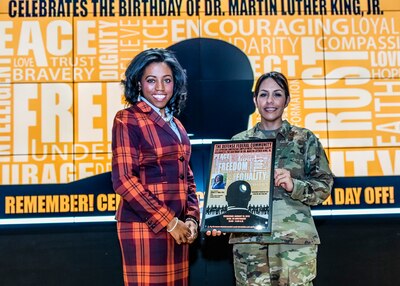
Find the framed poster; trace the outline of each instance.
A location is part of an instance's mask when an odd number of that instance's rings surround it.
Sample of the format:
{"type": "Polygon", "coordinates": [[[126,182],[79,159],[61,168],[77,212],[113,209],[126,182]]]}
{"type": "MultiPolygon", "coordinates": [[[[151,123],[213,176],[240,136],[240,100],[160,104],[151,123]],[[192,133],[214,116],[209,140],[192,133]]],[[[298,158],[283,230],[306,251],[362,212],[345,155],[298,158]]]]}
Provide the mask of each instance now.
{"type": "Polygon", "coordinates": [[[262,140],[222,141],[212,143],[209,176],[203,209],[201,231],[216,229],[226,232],[271,232],[272,203],[273,181],[275,153],[276,143],[275,139],[266,139],[262,140]]]}

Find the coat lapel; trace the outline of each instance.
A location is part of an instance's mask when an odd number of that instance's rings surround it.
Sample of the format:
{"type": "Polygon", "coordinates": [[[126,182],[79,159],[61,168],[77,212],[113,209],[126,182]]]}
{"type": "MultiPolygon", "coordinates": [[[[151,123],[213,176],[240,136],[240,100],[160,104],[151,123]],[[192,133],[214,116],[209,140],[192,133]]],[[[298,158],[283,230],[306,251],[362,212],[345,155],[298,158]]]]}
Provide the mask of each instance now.
{"type": "MultiPolygon", "coordinates": [[[[171,136],[172,136],[175,141],[179,144],[181,144],[180,140],[179,139],[175,133],[166,121],[162,119],[163,118],[146,103],[142,101],[141,101],[137,103],[137,107],[143,112],[148,114],[150,120],[160,127],[165,131],[171,136]]],[[[182,139],[182,143],[184,143],[185,134],[182,134],[182,130],[181,125],[177,125],[182,139]]]]}
{"type": "Polygon", "coordinates": [[[174,116],[174,122],[175,122],[177,126],[181,136],[182,144],[186,145],[190,145],[190,140],[184,127],[180,121],[176,118],[174,116]]]}

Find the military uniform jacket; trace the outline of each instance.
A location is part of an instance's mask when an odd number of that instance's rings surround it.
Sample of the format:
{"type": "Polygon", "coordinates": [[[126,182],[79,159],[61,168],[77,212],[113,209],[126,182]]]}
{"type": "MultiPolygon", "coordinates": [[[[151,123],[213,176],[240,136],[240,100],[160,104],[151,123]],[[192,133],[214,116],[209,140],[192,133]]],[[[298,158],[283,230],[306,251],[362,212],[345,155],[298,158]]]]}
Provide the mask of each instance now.
{"type": "Polygon", "coordinates": [[[118,221],[143,222],[156,233],[165,228],[175,216],[182,220],[189,216],[199,220],[199,210],[193,174],[189,165],[191,150],[190,141],[184,128],[177,118],[173,119],[179,130],[181,141],[167,123],[145,102],[141,101],[134,105],[117,113],[114,119],[112,145],[113,154],[112,159],[112,180],[114,191],[122,197],[116,215],[118,221]]]}
{"type": "MultiPolygon", "coordinates": [[[[236,233],[231,235],[229,243],[273,243],[296,244],[319,244],[320,240],[311,214],[310,206],[320,204],[330,195],[333,183],[333,175],[329,167],[328,161],[324,150],[317,137],[310,130],[290,125],[285,119],[281,128],[274,132],[273,136],[276,140],[275,168],[284,168],[289,170],[293,179],[294,188],[291,194],[280,187],[274,187],[272,210],[272,219],[271,226],[273,231],[269,234],[254,234],[236,233]]],[[[233,136],[232,140],[253,140],[272,138],[267,136],[259,129],[258,124],[250,130],[245,131],[233,136]]]]}

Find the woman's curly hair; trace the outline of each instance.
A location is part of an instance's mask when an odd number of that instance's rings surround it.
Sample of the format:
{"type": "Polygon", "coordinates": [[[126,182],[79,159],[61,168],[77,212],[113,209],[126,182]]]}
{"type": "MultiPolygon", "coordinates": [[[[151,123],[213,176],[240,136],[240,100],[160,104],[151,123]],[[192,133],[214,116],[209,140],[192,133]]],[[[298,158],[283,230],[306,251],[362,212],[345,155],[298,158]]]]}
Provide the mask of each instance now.
{"type": "Polygon", "coordinates": [[[174,81],[173,94],[166,107],[175,115],[178,115],[184,107],[187,95],[187,77],[185,72],[173,53],[170,50],[155,48],[143,51],[136,56],[130,63],[125,72],[125,78],[121,81],[124,91],[125,100],[128,105],[134,105],[138,100],[140,93],[139,84],[142,77],[147,66],[154,62],[165,63],[169,66],[172,72],[174,81]]]}

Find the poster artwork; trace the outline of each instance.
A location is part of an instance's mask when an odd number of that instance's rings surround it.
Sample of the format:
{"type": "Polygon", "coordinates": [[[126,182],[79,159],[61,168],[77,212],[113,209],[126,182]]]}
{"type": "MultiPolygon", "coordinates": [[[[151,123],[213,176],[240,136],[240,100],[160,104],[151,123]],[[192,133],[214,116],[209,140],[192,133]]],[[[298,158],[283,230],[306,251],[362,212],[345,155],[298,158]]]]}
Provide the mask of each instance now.
{"type": "Polygon", "coordinates": [[[247,141],[236,141],[214,142],[212,147],[211,162],[209,180],[205,197],[205,204],[203,208],[202,227],[202,231],[217,229],[226,232],[271,232],[271,227],[272,207],[273,173],[275,146],[275,140],[271,139],[267,140],[247,141]]]}

